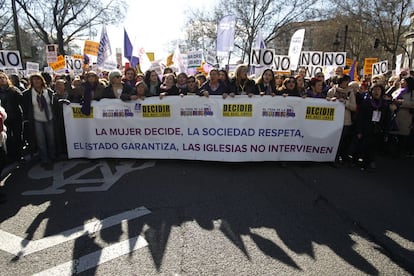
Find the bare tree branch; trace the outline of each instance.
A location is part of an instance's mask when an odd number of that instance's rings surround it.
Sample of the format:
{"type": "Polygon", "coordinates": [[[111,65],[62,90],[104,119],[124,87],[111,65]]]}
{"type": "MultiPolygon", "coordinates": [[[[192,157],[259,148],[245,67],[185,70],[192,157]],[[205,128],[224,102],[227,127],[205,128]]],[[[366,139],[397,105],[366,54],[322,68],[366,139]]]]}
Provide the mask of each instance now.
{"type": "Polygon", "coordinates": [[[65,47],[85,31],[89,30],[95,26],[102,24],[113,24],[118,23],[119,17],[125,13],[126,8],[126,4],[125,0],[115,0],[97,1],[87,0],[83,1],[77,0],[54,0],[50,1],[46,0],[35,1],[27,0],[16,0],[26,17],[26,23],[32,28],[34,33],[43,41],[47,43],[53,42],[58,44],[60,54],[65,54],[65,47]]]}

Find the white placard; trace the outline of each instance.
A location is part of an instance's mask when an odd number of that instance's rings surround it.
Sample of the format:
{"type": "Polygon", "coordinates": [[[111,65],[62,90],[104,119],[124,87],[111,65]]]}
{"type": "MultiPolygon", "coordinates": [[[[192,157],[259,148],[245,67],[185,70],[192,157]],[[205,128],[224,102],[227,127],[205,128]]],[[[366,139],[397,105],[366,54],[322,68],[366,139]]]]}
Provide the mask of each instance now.
{"type": "Polygon", "coordinates": [[[0,69],[6,68],[10,68],[23,69],[22,62],[19,51],[0,50],[0,69]]]}

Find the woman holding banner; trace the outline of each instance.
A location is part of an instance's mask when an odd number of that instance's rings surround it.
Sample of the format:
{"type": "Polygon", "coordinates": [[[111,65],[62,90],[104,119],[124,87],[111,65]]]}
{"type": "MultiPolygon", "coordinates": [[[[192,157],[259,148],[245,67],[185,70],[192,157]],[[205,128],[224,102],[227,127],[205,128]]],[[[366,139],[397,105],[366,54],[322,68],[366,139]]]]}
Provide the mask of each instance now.
{"type": "Polygon", "coordinates": [[[230,86],[230,80],[228,72],[224,69],[219,69],[219,78],[221,81],[225,86],[227,91],[229,90],[230,86]]]}
{"type": "Polygon", "coordinates": [[[281,87],[278,92],[278,95],[281,95],[285,97],[288,96],[293,96],[300,97],[302,96],[297,89],[297,85],[296,78],[292,76],[288,76],[290,77],[285,78],[281,87]]]}
{"type": "Polygon", "coordinates": [[[145,72],[144,81],[145,83],[148,88],[146,95],[145,94],[146,97],[157,96],[160,94],[160,86],[162,82],[161,81],[156,71],[154,70],[148,70],[145,72]]]}
{"type": "Polygon", "coordinates": [[[86,115],[89,116],[91,112],[91,104],[92,100],[99,100],[103,97],[103,93],[105,86],[99,82],[99,78],[96,72],[92,71],[88,71],[85,75],[86,80],[79,86],[74,88],[69,92],[68,99],[71,102],[75,103],[79,103],[82,105],[81,112],[86,115]]]}
{"type": "Polygon", "coordinates": [[[236,67],[235,72],[235,76],[231,80],[230,92],[230,96],[234,97],[234,95],[248,95],[250,98],[254,95],[258,95],[259,93],[254,80],[248,78],[248,66],[244,64],[240,64],[236,67]]]}
{"type": "Polygon", "coordinates": [[[210,95],[223,95],[223,97],[226,97],[228,92],[227,88],[219,78],[219,70],[216,68],[212,68],[209,73],[209,79],[201,86],[200,91],[200,96],[204,96],[207,97],[210,95]]]}
{"type": "Polygon", "coordinates": [[[189,75],[187,81],[187,95],[199,95],[200,90],[199,89],[196,82],[195,76],[189,75]]]}
{"type": "Polygon", "coordinates": [[[135,69],[131,67],[125,69],[124,74],[124,78],[123,76],[122,80],[124,83],[132,88],[134,88],[136,83],[136,79],[137,75],[135,69]]]}
{"type": "Polygon", "coordinates": [[[317,78],[312,78],[309,82],[309,88],[306,92],[305,96],[307,97],[314,98],[326,98],[326,95],[323,94],[323,81],[317,78]]]}
{"type": "Polygon", "coordinates": [[[302,96],[306,94],[305,81],[305,80],[302,75],[297,74],[295,77],[296,81],[296,85],[297,89],[299,95],[303,95],[302,96]]]}
{"type": "Polygon", "coordinates": [[[264,95],[268,95],[275,96],[277,91],[276,90],[276,85],[274,73],[273,73],[272,69],[265,69],[262,73],[260,77],[257,79],[256,84],[258,90],[260,95],[262,96],[264,95]]]}
{"type": "Polygon", "coordinates": [[[108,77],[109,81],[109,85],[104,89],[102,98],[117,98],[123,100],[131,100],[129,96],[133,94],[133,89],[134,89],[122,82],[121,77],[121,72],[118,70],[114,70],[109,73],[108,77]]]}
{"type": "Polygon", "coordinates": [[[167,74],[163,76],[164,81],[163,82],[160,86],[160,93],[159,95],[161,100],[164,96],[171,95],[180,95],[178,87],[176,85],[176,78],[174,73],[167,73],[167,74]]]}
{"type": "Polygon", "coordinates": [[[178,93],[181,95],[187,95],[187,91],[188,91],[187,85],[188,75],[186,73],[182,72],[177,75],[177,80],[176,85],[179,91],[178,93]]]}

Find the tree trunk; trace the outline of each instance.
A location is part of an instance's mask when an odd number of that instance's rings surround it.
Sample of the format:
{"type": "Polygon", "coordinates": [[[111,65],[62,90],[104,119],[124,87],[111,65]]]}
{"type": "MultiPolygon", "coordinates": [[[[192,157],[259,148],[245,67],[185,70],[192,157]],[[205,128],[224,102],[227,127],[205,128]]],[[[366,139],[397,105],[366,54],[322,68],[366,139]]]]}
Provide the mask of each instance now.
{"type": "MultiPolygon", "coordinates": [[[[20,31],[17,14],[16,4],[15,0],[11,0],[12,4],[13,20],[15,33],[16,45],[17,50],[20,52],[21,56],[22,59],[23,59],[23,54],[21,42],[20,35],[20,31]]],[[[22,60],[23,66],[24,66],[25,62],[24,64],[23,60],[22,60]]]]}
{"type": "Polygon", "coordinates": [[[64,56],[65,54],[64,43],[63,30],[59,29],[57,29],[57,38],[58,50],[59,54],[63,55],[64,56]]]}

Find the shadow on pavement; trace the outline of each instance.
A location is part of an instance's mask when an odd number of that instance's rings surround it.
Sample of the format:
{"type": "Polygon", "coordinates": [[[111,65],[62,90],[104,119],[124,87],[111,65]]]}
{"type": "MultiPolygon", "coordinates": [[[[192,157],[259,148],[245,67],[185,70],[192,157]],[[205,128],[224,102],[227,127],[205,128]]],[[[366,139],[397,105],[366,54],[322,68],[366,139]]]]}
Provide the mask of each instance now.
{"type": "MultiPolygon", "coordinates": [[[[35,163],[30,163],[12,173],[6,184],[9,201],[1,207],[0,223],[16,215],[23,206],[40,205],[49,202],[48,207],[24,227],[25,239],[32,240],[43,222],[47,221],[43,235],[48,236],[57,234],[67,229],[81,225],[94,219],[101,219],[141,206],[148,208],[153,214],[129,221],[127,234],[129,238],[141,235],[146,239],[155,266],[160,271],[173,226],[179,227],[187,222],[196,221],[201,228],[208,231],[219,231],[240,250],[248,260],[252,259],[242,237],[249,237],[265,255],[277,260],[299,272],[304,270],[291,256],[286,248],[295,253],[315,259],[314,243],[328,247],[338,256],[361,272],[369,275],[382,273],[354,249],[355,242],[351,237],[352,232],[366,237],[379,245],[378,250],[409,272],[414,274],[414,252],[397,241],[395,237],[414,243],[414,222],[412,218],[414,188],[411,178],[414,160],[393,160],[383,159],[383,166],[387,169],[371,173],[362,172],[355,168],[334,169],[327,164],[306,164],[294,163],[282,168],[277,162],[254,163],[229,163],[165,160],[156,161],[156,166],[144,166],[148,160],[72,160],[70,166],[55,165],[51,171],[43,170],[35,163]],[[102,181],[105,177],[114,182],[107,191],[93,192],[75,192],[78,188],[103,186],[102,181]],[[68,184],[50,189],[53,178],[67,179],[75,175],[74,184],[68,184]],[[271,229],[282,243],[261,235],[259,229],[271,229]],[[117,170],[126,172],[120,178],[115,177],[117,170]],[[44,191],[37,194],[27,195],[27,191],[44,191]],[[53,190],[56,194],[46,194],[53,190]],[[146,169],[134,169],[142,166],[146,169]]],[[[76,238],[72,258],[77,259],[86,254],[102,249],[93,234],[76,238]]],[[[115,225],[100,233],[100,239],[110,244],[119,241],[124,232],[120,225],[115,225]]],[[[87,271],[94,274],[96,267],[87,271]]],[[[12,258],[16,263],[20,258],[12,258]]],[[[130,248],[135,246],[132,241],[130,248]]],[[[73,272],[77,272],[74,265],[73,272]]]]}

